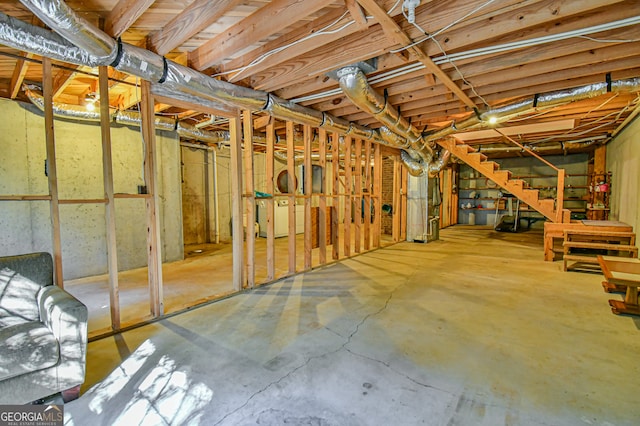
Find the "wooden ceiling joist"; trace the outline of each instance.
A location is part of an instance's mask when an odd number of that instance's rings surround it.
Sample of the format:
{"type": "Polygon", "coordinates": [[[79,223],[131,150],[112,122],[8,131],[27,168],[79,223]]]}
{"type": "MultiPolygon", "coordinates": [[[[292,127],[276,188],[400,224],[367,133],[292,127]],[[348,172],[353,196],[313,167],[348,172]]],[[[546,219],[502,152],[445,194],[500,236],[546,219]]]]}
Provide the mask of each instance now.
{"type": "Polygon", "coordinates": [[[262,40],[267,37],[277,33],[301,17],[310,15],[332,2],[325,0],[275,0],[261,8],[257,12],[250,15],[223,33],[213,38],[194,51],[189,54],[190,62],[195,69],[202,70],[217,64],[234,53],[262,40]],[[248,27],[252,31],[247,31],[248,27]]]}
{"type": "Polygon", "coordinates": [[[104,26],[105,32],[115,38],[120,37],[125,31],[129,29],[134,22],[156,1],[154,0],[120,0],[106,17],[104,26]]]}

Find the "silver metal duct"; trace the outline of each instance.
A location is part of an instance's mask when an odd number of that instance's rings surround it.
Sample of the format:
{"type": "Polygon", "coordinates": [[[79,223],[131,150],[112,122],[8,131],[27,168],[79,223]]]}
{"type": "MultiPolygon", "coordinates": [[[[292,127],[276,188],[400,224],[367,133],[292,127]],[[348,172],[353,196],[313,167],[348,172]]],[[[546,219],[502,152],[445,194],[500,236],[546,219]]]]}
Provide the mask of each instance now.
{"type": "MultiPolygon", "coordinates": [[[[192,139],[207,143],[215,144],[220,143],[229,142],[230,138],[229,132],[225,131],[208,131],[196,128],[194,125],[182,122],[177,122],[174,118],[155,116],[155,129],[165,131],[176,131],[179,136],[188,139],[192,139]]],[[[83,107],[76,105],[71,105],[60,103],[53,103],[53,112],[55,117],[94,122],[100,122],[100,114],[99,110],[88,112],[83,107]]],[[[140,113],[136,111],[117,111],[112,109],[110,115],[110,120],[122,125],[139,127],[142,121],[140,113]]],[[[31,90],[26,90],[26,94],[30,101],[43,112],[44,110],[44,98],[31,90]]]]}
{"type": "Polygon", "coordinates": [[[537,95],[531,98],[522,99],[506,105],[496,107],[480,113],[471,115],[460,122],[453,123],[449,126],[427,133],[423,138],[426,143],[430,143],[464,129],[490,127],[489,119],[494,118],[501,122],[529,113],[571,102],[592,98],[610,92],[614,93],[633,92],[640,92],[640,78],[632,78],[630,79],[597,83],[574,88],[537,95]]]}
{"type": "Polygon", "coordinates": [[[102,64],[102,60],[77,47],[58,35],[48,30],[29,24],[0,12],[0,39],[4,45],[20,50],[26,50],[33,53],[50,58],[67,62],[95,67],[102,64]]]}
{"type": "MultiPolygon", "coordinates": [[[[91,66],[108,65],[127,73],[164,86],[173,93],[172,97],[178,97],[196,104],[203,101],[221,102],[231,107],[256,111],[266,111],[276,118],[307,124],[379,143],[384,143],[377,131],[278,98],[266,92],[243,87],[209,77],[195,70],[178,64],[152,52],[113,39],[103,32],[80,17],[61,0],[21,0],[32,12],[80,50],[87,52],[84,58],[77,54],[65,55],[66,46],[60,43],[59,37],[45,30],[38,30],[38,34],[44,38],[54,38],[57,42],[54,49],[42,46],[42,40],[34,40],[34,38],[14,36],[11,32],[12,22],[6,25],[8,34],[0,34],[0,40],[18,49],[36,53],[80,65],[88,65],[87,60],[91,59],[91,66]]],[[[23,32],[32,32],[36,28],[21,22],[20,27],[23,32]]]]}
{"type": "Polygon", "coordinates": [[[379,130],[380,135],[387,145],[401,149],[401,159],[413,176],[419,176],[426,171],[432,178],[446,165],[446,161],[449,157],[448,153],[442,153],[440,160],[434,162],[434,151],[431,144],[425,142],[417,128],[409,123],[406,119],[402,117],[398,110],[389,103],[386,97],[381,95],[370,86],[365,75],[358,66],[348,66],[338,70],[336,74],[343,93],[357,106],[370,114],[384,125],[379,130]]]}

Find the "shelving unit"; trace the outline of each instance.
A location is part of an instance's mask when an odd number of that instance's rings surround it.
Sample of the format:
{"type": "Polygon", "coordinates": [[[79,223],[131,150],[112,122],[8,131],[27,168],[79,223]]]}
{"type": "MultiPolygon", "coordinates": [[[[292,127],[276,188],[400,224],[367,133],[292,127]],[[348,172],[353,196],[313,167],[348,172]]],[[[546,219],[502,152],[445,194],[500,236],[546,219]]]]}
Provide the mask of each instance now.
{"type": "Polygon", "coordinates": [[[593,173],[589,175],[588,202],[586,206],[587,215],[587,219],[592,220],[608,220],[610,209],[610,196],[609,196],[611,188],[611,172],[604,173],[593,173]]]}
{"type": "MultiPolygon", "coordinates": [[[[460,169],[458,196],[459,203],[458,210],[458,223],[463,224],[490,225],[495,224],[496,206],[501,188],[465,164],[460,169]]],[[[596,202],[592,197],[597,193],[589,191],[589,182],[593,181],[587,173],[580,174],[566,174],[565,179],[565,186],[563,203],[565,208],[571,210],[573,219],[587,219],[590,212],[601,211],[592,207],[588,209],[589,205],[594,206],[596,202]]],[[[547,174],[513,174],[513,178],[525,180],[528,188],[540,190],[540,198],[556,199],[556,183],[557,175],[547,174]]],[[[521,202],[519,211],[523,220],[528,219],[530,223],[537,220],[544,220],[542,215],[532,209],[525,203],[521,202]]],[[[498,216],[506,211],[506,205],[498,205],[498,216]]]]}

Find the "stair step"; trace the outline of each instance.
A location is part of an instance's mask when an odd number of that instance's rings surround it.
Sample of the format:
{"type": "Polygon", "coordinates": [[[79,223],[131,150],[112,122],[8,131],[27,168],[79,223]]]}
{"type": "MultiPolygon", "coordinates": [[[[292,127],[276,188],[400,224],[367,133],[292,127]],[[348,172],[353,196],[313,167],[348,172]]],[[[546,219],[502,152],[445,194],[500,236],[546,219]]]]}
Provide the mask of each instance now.
{"type": "Polygon", "coordinates": [[[525,198],[525,202],[529,201],[530,202],[539,202],[539,190],[535,189],[523,189],[522,194],[524,200],[525,198]]]}
{"type": "Polygon", "coordinates": [[[494,161],[489,161],[483,160],[482,164],[480,164],[488,170],[492,171],[492,172],[498,169],[499,167],[498,163],[497,163],[494,161]]]}
{"type": "Polygon", "coordinates": [[[507,188],[511,191],[522,191],[524,186],[526,182],[520,179],[512,179],[507,182],[507,188]]]}
{"type": "Polygon", "coordinates": [[[505,181],[511,180],[510,179],[512,173],[510,171],[506,170],[497,170],[493,172],[494,175],[500,179],[501,179],[505,181]]]}

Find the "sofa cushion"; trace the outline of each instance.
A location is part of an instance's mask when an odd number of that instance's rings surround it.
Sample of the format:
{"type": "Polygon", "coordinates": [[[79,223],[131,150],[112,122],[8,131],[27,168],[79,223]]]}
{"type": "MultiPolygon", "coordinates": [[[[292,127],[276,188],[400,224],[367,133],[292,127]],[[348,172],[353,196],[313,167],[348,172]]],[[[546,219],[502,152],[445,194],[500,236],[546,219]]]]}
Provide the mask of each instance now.
{"type": "Polygon", "coordinates": [[[59,348],[57,340],[49,328],[39,321],[32,321],[6,327],[0,330],[0,380],[6,379],[53,366],[59,361],[59,348]]]}
{"type": "Polygon", "coordinates": [[[40,319],[39,309],[37,299],[37,295],[42,286],[8,268],[0,269],[0,328],[31,321],[36,321],[40,319]]]}

